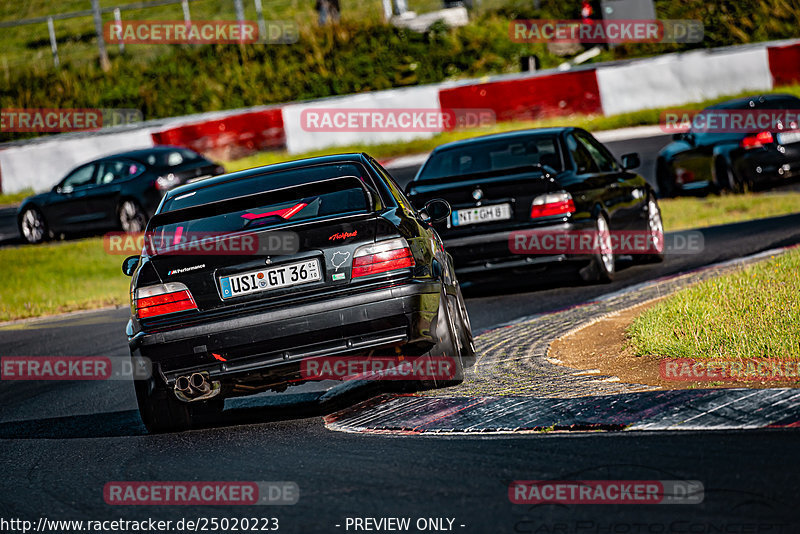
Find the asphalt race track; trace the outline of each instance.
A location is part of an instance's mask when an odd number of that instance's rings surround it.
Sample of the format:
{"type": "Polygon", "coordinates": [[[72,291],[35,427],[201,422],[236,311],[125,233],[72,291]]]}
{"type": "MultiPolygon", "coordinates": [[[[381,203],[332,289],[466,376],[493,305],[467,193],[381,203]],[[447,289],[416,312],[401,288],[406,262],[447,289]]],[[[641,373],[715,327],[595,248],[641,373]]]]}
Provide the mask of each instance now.
{"type": "MultiPolygon", "coordinates": [[[[2,474],[0,516],[38,522],[39,518],[96,520],[149,518],[171,520],[222,517],[278,517],[281,533],[354,532],[346,518],[409,517],[413,526],[419,518],[449,518],[439,530],[476,533],[515,532],[558,533],[692,533],[799,532],[800,524],[797,452],[800,448],[800,432],[774,429],[740,432],[541,433],[480,436],[407,436],[345,433],[326,430],[320,415],[333,408],[317,406],[318,392],[302,389],[282,395],[267,395],[229,406],[232,425],[169,435],[148,436],[139,419],[130,381],[7,382],[0,383],[0,470],[2,474]],[[301,489],[298,503],[291,506],[114,506],[104,503],[103,487],[109,481],[294,481],[301,489]],[[691,480],[703,483],[704,497],[702,504],[528,505],[510,503],[508,489],[512,480],[691,480]]],[[[705,248],[700,254],[669,256],[662,264],[643,266],[622,265],[613,284],[589,286],[564,281],[558,288],[544,287],[520,280],[491,281],[468,288],[468,307],[474,329],[479,331],[526,316],[561,309],[640,282],[779,247],[800,243],[800,215],[703,229],[705,248]]],[[[126,356],[124,330],[127,308],[0,326],[2,356],[126,356]]],[[[663,140],[658,137],[608,144],[615,154],[640,151],[645,177],[663,140]]],[[[345,406],[360,397],[342,395],[336,406],[345,406]]],[[[412,169],[406,169],[396,174],[404,182],[412,169]]]]}

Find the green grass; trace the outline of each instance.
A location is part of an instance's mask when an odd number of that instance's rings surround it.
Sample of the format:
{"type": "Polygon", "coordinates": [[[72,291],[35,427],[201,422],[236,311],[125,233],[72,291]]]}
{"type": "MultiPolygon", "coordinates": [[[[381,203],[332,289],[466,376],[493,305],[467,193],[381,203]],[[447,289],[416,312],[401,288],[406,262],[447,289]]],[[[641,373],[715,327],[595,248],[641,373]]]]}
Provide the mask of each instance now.
{"type": "Polygon", "coordinates": [[[672,358],[714,359],[737,360],[755,358],[800,359],[800,268],[800,248],[787,253],[750,266],[734,273],[712,279],[683,290],[645,311],[633,321],[627,332],[636,354],[672,358]]]}
{"type": "Polygon", "coordinates": [[[36,246],[11,247],[0,250],[0,264],[2,268],[0,279],[0,321],[48,315],[77,310],[127,304],[130,279],[121,273],[122,256],[106,254],[101,237],[75,241],[50,243],[36,246]]]}
{"type": "Polygon", "coordinates": [[[713,196],[702,198],[690,198],[660,199],[660,203],[665,231],[674,231],[718,225],[790,214],[800,212],[800,192],[788,192],[786,193],[772,193],[713,196]]]}
{"type": "Polygon", "coordinates": [[[21,191],[14,193],[4,194],[0,194],[0,207],[4,206],[17,204],[27,197],[33,195],[34,191],[30,188],[28,188],[21,191]]]}
{"type": "MultiPolygon", "coordinates": [[[[599,131],[638,126],[655,125],[659,123],[661,113],[667,109],[700,110],[708,106],[737,97],[752,95],[752,90],[700,102],[666,108],[658,108],[608,116],[590,115],[574,115],[530,121],[512,121],[498,123],[489,127],[459,130],[437,134],[430,138],[416,139],[411,141],[366,145],[362,144],[333,147],[297,154],[290,154],[285,151],[277,151],[263,152],[226,163],[226,169],[230,172],[284,161],[337,153],[366,151],[372,156],[378,159],[429,152],[441,144],[482,135],[528,128],[537,128],[557,126],[571,126],[583,128],[590,131],[599,131]]],[[[785,93],[800,97],[800,84],[776,88],[762,93],[785,93]]]]}

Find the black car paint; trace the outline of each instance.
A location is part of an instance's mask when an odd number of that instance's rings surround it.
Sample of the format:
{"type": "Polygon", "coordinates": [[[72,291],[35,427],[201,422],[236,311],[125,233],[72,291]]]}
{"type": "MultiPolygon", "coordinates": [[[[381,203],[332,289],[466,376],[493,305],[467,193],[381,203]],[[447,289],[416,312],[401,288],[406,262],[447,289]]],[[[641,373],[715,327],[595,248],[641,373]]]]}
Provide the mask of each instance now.
{"type": "MultiPolygon", "coordinates": [[[[653,192],[643,177],[615,163],[617,168],[608,172],[580,172],[566,145],[567,136],[577,133],[591,137],[587,131],[576,128],[549,128],[525,130],[485,136],[440,146],[429,157],[427,164],[437,151],[464,145],[480,150],[481,144],[498,140],[522,140],[531,136],[553,136],[558,140],[563,170],[559,171],[553,168],[521,167],[471,175],[427,180],[421,179],[425,171],[425,164],[405,189],[415,206],[420,207],[433,198],[441,198],[449,202],[453,210],[508,202],[512,204],[512,220],[454,227],[442,222],[436,226],[454,260],[456,270],[463,279],[467,274],[481,276],[487,270],[523,267],[568,261],[586,263],[592,257],[584,255],[521,256],[510,251],[507,237],[511,232],[534,229],[571,230],[594,229],[595,219],[601,213],[607,217],[611,231],[647,230],[647,198],[653,192]],[[530,219],[531,204],[535,196],[564,190],[571,194],[577,211],[571,215],[530,219]],[[478,202],[470,194],[479,187],[484,197],[478,202]]],[[[606,150],[608,159],[614,157],[606,150]]]]}
{"type": "MultiPolygon", "coordinates": [[[[725,190],[739,190],[745,187],[757,187],[778,180],[800,176],[800,143],[781,145],[776,142],[762,147],[746,149],[741,146],[742,139],[758,131],[744,133],[724,132],[690,132],[675,135],[674,140],[659,152],[656,164],[656,176],[660,195],[666,197],[685,192],[703,192],[725,190]],[[784,170],[784,165],[788,165],[790,170],[784,170]]],[[[729,101],[709,107],[704,110],[730,109],[741,110],[774,109],[800,111],[800,100],[792,95],[772,94],[746,97],[729,101]]]]}
{"type": "MultiPolygon", "coordinates": [[[[348,154],[277,164],[217,177],[169,191],[159,211],[174,198],[203,188],[209,192],[273,172],[279,179],[281,171],[306,169],[315,165],[356,164],[364,170],[363,179],[374,194],[372,212],[265,228],[262,232],[291,229],[300,235],[300,247],[296,254],[269,257],[216,255],[194,256],[177,255],[163,256],[143,254],[132,275],[131,294],[139,287],[165,282],[181,282],[191,290],[199,309],[148,320],[139,320],[134,312],[126,328],[133,359],[149,358],[153,363],[160,388],[171,388],[177,377],[194,372],[208,372],[212,379],[225,382],[225,396],[241,395],[253,391],[242,386],[250,384],[282,390],[290,379],[298,383],[300,360],[309,357],[340,354],[358,354],[374,351],[390,356],[400,347],[408,355],[421,355],[436,345],[432,324],[440,311],[440,298],[443,293],[453,298],[460,295],[451,260],[435,230],[410,204],[392,178],[367,154],[348,154]],[[317,282],[222,300],[218,283],[220,276],[270,265],[275,266],[313,257],[320,259],[324,278],[317,282]],[[352,254],[358,246],[393,237],[405,237],[415,259],[415,268],[351,279],[352,254]],[[342,268],[346,279],[333,281],[331,257],[337,252],[349,254],[349,260],[342,268]],[[172,275],[168,272],[197,264],[204,267],[172,275]],[[355,233],[350,239],[332,240],[332,236],[355,233]]],[[[161,210],[151,222],[159,220],[161,210]]]]}
{"type": "Polygon", "coordinates": [[[220,175],[225,169],[201,156],[176,166],[152,165],[147,161],[150,155],[163,155],[170,152],[189,150],[181,147],[161,145],[153,148],[119,153],[82,164],[71,171],[49,191],[25,199],[18,208],[18,219],[27,209],[37,209],[43,216],[51,235],[75,233],[117,228],[119,224],[118,208],[126,198],[135,201],[148,218],[154,214],[164,193],[156,188],[156,181],[159,177],[173,174],[175,187],[192,179],[207,175],[220,175]],[[126,161],[143,167],[142,171],[133,176],[103,184],[92,184],[65,191],[61,187],[65,180],[78,170],[89,165],[96,165],[119,160],[126,161]]]}

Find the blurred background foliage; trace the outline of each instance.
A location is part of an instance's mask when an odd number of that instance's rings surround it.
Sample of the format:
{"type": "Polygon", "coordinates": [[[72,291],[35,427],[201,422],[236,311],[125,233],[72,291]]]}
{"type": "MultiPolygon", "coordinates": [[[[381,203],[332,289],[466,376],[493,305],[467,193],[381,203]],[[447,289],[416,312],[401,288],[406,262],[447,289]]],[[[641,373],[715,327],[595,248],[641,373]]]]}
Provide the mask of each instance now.
{"type": "MultiPolygon", "coordinates": [[[[531,0],[480,0],[470,12],[470,24],[453,30],[438,22],[425,34],[397,28],[382,21],[379,0],[342,0],[342,22],[334,26],[317,27],[313,0],[279,0],[284,3],[264,2],[267,19],[294,19],[300,27],[300,41],[290,45],[127,45],[123,54],[115,43],[108,43],[112,69],[105,73],[99,67],[91,17],[56,21],[61,67],[53,67],[45,24],[4,29],[0,37],[0,107],[65,107],[136,108],[148,119],[439,82],[453,79],[518,72],[521,56],[537,55],[542,69],[554,67],[565,60],[548,52],[545,43],[518,44],[509,40],[509,21],[522,18],[579,18],[580,1],[540,0],[538,10],[531,0]]],[[[681,1],[655,0],[659,19],[699,19],[705,23],[705,41],[695,44],[626,44],[603,51],[594,61],[630,58],[705,47],[714,47],[794,37],[800,35],[800,3],[788,0],[681,1]]],[[[39,0],[23,3],[5,2],[0,10],[0,21],[52,14],[55,4],[39,0]]],[[[193,20],[234,19],[232,0],[203,0],[190,3],[193,20]]],[[[124,13],[124,19],[182,19],[181,5],[174,5],[124,13]]],[[[88,9],[88,0],[67,0],[58,4],[58,12],[88,9]]],[[[410,8],[424,13],[442,6],[433,0],[410,0],[410,8]]],[[[257,19],[251,2],[245,2],[247,19],[257,19]]],[[[0,134],[0,140],[18,138],[27,134],[0,134]]],[[[102,6],[113,6],[121,0],[103,0],[102,6]]]]}

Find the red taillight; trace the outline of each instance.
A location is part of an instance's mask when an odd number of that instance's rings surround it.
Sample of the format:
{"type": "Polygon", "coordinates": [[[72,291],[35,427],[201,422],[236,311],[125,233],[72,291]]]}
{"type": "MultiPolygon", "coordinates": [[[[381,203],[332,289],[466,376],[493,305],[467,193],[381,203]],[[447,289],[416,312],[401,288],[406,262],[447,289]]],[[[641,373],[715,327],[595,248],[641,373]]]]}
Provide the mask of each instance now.
{"type": "Polygon", "coordinates": [[[762,147],[767,144],[770,144],[774,142],[772,133],[768,131],[763,131],[755,135],[751,135],[743,138],[741,142],[741,146],[746,149],[758,148],[762,147]]]}
{"type": "Polygon", "coordinates": [[[532,203],[530,217],[534,218],[563,215],[567,215],[576,212],[573,200],[570,194],[565,192],[561,192],[537,196],[532,203]]]}
{"type": "Polygon", "coordinates": [[[188,288],[183,284],[174,282],[155,286],[150,286],[138,289],[136,295],[135,304],[137,317],[141,319],[164,315],[189,310],[196,310],[197,306],[188,288]]]}
{"type": "Polygon", "coordinates": [[[352,278],[407,268],[415,266],[415,261],[406,241],[402,238],[387,241],[361,247],[355,252],[352,268],[352,278]]]}

